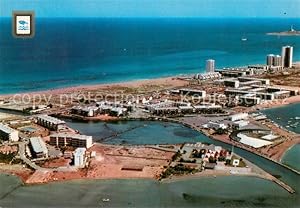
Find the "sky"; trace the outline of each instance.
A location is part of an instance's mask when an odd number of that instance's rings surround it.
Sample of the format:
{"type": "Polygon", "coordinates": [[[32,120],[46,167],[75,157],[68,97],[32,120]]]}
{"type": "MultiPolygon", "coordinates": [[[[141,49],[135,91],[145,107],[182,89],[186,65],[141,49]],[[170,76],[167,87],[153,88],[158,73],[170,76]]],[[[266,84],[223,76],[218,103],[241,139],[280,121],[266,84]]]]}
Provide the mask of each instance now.
{"type": "Polygon", "coordinates": [[[35,11],[36,17],[300,17],[300,0],[0,0],[0,15],[6,17],[10,17],[13,10],[31,10],[35,11]]]}

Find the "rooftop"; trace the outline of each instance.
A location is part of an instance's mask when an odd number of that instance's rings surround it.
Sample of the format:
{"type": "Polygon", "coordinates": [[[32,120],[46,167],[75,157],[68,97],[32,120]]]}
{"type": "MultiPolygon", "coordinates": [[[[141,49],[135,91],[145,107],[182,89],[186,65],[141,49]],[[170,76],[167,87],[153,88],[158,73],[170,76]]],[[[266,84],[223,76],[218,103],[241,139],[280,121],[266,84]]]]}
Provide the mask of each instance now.
{"type": "Polygon", "coordinates": [[[14,129],[13,129],[10,127],[6,125],[0,123],[0,131],[2,131],[9,134],[18,131],[14,129]]]}
{"type": "Polygon", "coordinates": [[[37,118],[47,121],[56,125],[61,124],[65,124],[65,121],[63,121],[59,119],[46,115],[38,115],[37,118]]]}
{"type": "Polygon", "coordinates": [[[30,137],[30,142],[35,153],[45,153],[45,155],[48,151],[45,143],[40,137],[32,137],[31,139],[30,137]]]}
{"type": "Polygon", "coordinates": [[[206,91],[202,90],[194,89],[185,88],[181,88],[183,89],[179,89],[179,91],[183,91],[194,92],[201,93],[199,92],[203,93],[206,91]]]}
{"type": "Polygon", "coordinates": [[[85,140],[90,139],[93,137],[91,136],[76,134],[72,134],[62,133],[58,133],[56,134],[51,134],[50,137],[67,137],[76,139],[85,140]]]}

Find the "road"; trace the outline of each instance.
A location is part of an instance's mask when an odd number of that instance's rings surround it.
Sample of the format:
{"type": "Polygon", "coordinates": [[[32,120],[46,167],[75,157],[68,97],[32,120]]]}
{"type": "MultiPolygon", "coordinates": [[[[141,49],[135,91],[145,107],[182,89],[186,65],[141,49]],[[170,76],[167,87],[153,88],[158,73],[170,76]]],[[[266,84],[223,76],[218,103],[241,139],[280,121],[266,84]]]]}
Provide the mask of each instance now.
{"type": "Polygon", "coordinates": [[[32,168],[36,170],[48,170],[46,169],[45,169],[37,165],[29,160],[26,156],[25,152],[26,146],[26,142],[19,142],[18,144],[19,148],[19,152],[20,158],[21,160],[32,168]]]}

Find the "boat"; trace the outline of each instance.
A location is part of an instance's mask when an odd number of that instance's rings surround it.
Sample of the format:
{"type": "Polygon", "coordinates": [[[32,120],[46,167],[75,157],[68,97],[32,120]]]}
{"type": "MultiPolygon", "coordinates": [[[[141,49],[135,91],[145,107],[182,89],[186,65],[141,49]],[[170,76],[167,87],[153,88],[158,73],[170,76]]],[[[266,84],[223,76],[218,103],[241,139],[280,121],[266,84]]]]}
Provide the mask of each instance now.
{"type": "Polygon", "coordinates": [[[296,120],[300,120],[300,117],[295,117],[296,120]]]}
{"type": "Polygon", "coordinates": [[[244,41],[247,41],[247,38],[243,38],[240,40],[244,41]]]}
{"type": "Polygon", "coordinates": [[[102,201],[105,202],[109,202],[111,200],[108,198],[103,198],[102,201]]]}

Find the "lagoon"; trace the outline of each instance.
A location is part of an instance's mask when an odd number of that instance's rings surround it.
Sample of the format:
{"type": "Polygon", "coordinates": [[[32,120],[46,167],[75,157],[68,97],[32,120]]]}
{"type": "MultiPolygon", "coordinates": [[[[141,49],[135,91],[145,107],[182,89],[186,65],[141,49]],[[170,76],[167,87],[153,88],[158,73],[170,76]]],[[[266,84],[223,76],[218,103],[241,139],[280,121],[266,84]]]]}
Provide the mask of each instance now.
{"type": "MultiPolygon", "coordinates": [[[[300,176],[283,167],[268,160],[246,151],[238,148],[234,148],[235,152],[265,170],[274,175],[280,176],[282,180],[291,186],[296,190],[296,194],[290,194],[278,185],[269,181],[253,177],[232,176],[216,177],[218,178],[209,177],[198,179],[186,179],[177,181],[163,182],[152,180],[135,179],[129,180],[79,180],[59,182],[55,182],[41,185],[21,186],[20,180],[13,176],[8,176],[4,174],[0,174],[0,205],[5,207],[29,205],[32,207],[48,207],[50,206],[61,207],[69,206],[74,207],[80,207],[84,206],[93,207],[105,206],[106,207],[193,207],[197,206],[206,207],[297,207],[300,203],[300,176]],[[106,203],[102,202],[102,198],[110,198],[111,201],[106,203]]],[[[95,122],[90,123],[74,122],[67,121],[70,126],[76,127],[80,127],[86,131],[82,133],[92,133],[100,138],[103,128],[109,128],[104,135],[109,135],[112,129],[115,131],[125,131],[124,135],[120,134],[120,138],[116,137],[106,142],[119,144],[124,139],[128,145],[135,144],[133,145],[149,143],[154,139],[153,143],[157,143],[172,142],[173,136],[177,142],[181,142],[185,140],[190,142],[195,141],[213,143],[217,145],[221,145],[230,150],[231,146],[225,144],[211,139],[197,132],[179,124],[160,122],[150,122],[130,121],[113,123],[95,122]],[[145,134],[145,141],[142,141],[139,135],[145,134]],[[131,131],[125,132],[133,127],[138,127],[131,131]],[[187,133],[183,137],[182,132],[187,133]]]]}

